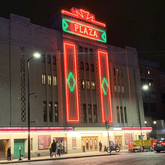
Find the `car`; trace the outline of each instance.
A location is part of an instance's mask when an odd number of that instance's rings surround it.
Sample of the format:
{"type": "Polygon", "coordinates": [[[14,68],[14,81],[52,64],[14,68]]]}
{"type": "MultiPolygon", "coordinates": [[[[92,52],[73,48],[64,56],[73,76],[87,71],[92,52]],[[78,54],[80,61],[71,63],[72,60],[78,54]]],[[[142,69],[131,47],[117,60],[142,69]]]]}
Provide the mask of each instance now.
{"type": "Polygon", "coordinates": [[[159,153],[161,151],[165,151],[165,139],[163,138],[161,139],[156,142],[154,142],[154,150],[159,153]]]}

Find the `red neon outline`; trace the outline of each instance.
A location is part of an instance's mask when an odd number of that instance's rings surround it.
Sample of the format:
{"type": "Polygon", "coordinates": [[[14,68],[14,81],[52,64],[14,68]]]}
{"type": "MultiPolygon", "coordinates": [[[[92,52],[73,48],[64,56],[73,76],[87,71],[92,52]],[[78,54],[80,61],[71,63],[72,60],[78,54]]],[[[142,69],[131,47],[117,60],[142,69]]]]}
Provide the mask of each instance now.
{"type": "Polygon", "coordinates": [[[65,42],[63,43],[64,51],[64,62],[65,78],[65,88],[66,104],[66,108],[67,122],[79,122],[79,107],[78,94],[78,90],[77,75],[77,70],[76,66],[77,68],[76,52],[76,45],[71,43],[65,42]],[[75,74],[75,78],[76,82],[75,89],[76,94],[75,92],[76,105],[77,119],[70,119],[70,113],[69,104],[68,89],[67,79],[68,75],[67,77],[68,72],[67,59],[66,55],[67,57],[66,47],[69,46],[73,47],[74,57],[75,57],[74,60],[75,66],[74,64],[75,74]]]}
{"type": "Polygon", "coordinates": [[[79,13],[76,9],[75,13],[69,12],[65,10],[61,10],[61,13],[64,14],[78,18],[83,19],[87,20],[85,21],[91,22],[98,25],[105,27],[106,27],[106,24],[102,23],[103,22],[96,21],[94,16],[93,14],[90,18],[89,15],[91,13],[82,9],[81,8],[79,13]],[[84,18],[84,14],[82,13],[86,13],[88,15],[86,16],[88,17],[84,18]]]}
{"type": "Polygon", "coordinates": [[[106,61],[106,70],[107,70],[106,74],[108,82],[109,89],[108,92],[109,108],[110,117],[109,122],[111,123],[113,122],[112,111],[111,95],[111,89],[110,85],[109,70],[108,55],[109,54],[105,51],[102,51],[98,50],[98,55],[99,71],[99,75],[100,87],[101,103],[102,118],[102,122],[105,122],[105,114],[104,110],[105,112],[104,105],[103,93],[102,88],[102,74],[101,65],[101,61],[100,57],[101,55],[105,55],[106,61]]]}

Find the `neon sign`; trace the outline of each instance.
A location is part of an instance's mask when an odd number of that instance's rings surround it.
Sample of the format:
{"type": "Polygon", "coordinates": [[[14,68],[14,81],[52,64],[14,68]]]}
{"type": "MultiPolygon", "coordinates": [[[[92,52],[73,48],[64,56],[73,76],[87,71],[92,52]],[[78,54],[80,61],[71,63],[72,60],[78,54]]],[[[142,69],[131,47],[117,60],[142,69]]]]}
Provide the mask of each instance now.
{"type": "Polygon", "coordinates": [[[75,44],[66,42],[63,43],[64,55],[64,66],[65,84],[65,88],[66,106],[66,116],[67,122],[79,122],[79,108],[78,91],[77,74],[77,63],[76,48],[75,44]]]}
{"type": "Polygon", "coordinates": [[[110,86],[109,68],[108,53],[105,51],[98,51],[98,60],[99,72],[99,76],[100,92],[101,104],[102,118],[102,122],[105,122],[107,120],[111,123],[113,122],[112,113],[111,95],[110,86]],[[106,67],[103,67],[104,66],[106,67]]]}
{"type": "Polygon", "coordinates": [[[63,31],[73,34],[87,38],[102,42],[106,43],[107,39],[106,38],[106,32],[102,30],[91,27],[77,22],[71,20],[65,19],[63,17],[62,24],[63,31]]]}
{"type": "Polygon", "coordinates": [[[89,22],[93,23],[100,26],[106,27],[106,24],[99,22],[95,20],[95,15],[90,13],[91,12],[81,9],[77,9],[73,7],[72,9],[71,7],[71,12],[69,12],[65,10],[61,10],[61,13],[67,15],[77,18],[82,19],[89,22]]]}

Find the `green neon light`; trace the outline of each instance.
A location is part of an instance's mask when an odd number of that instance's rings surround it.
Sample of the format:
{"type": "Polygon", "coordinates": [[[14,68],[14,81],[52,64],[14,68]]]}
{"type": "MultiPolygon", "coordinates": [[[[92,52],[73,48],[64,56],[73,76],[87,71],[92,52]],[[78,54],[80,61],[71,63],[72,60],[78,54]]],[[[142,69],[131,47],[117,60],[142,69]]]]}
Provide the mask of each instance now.
{"type": "Polygon", "coordinates": [[[85,25],[77,22],[66,19],[63,18],[62,21],[62,25],[63,31],[73,34],[74,34],[84,37],[94,40],[106,43],[107,42],[106,33],[105,31],[92,27],[88,26],[85,25]],[[102,33],[104,34],[101,34],[102,39],[98,39],[86,36],[86,35],[79,34],[67,29],[69,26],[67,23],[67,22],[74,23],[76,23],[82,26],[86,26],[86,27],[94,29],[102,33]]]}
{"type": "Polygon", "coordinates": [[[68,80],[67,81],[71,92],[73,92],[76,82],[75,81],[74,76],[72,72],[70,72],[68,78],[68,80]],[[71,79],[73,82],[73,84],[71,84],[71,79]]]}
{"type": "Polygon", "coordinates": [[[108,84],[106,78],[103,78],[102,85],[104,95],[107,95],[108,89],[108,84]],[[104,84],[106,85],[107,89],[105,89],[104,84]]]}

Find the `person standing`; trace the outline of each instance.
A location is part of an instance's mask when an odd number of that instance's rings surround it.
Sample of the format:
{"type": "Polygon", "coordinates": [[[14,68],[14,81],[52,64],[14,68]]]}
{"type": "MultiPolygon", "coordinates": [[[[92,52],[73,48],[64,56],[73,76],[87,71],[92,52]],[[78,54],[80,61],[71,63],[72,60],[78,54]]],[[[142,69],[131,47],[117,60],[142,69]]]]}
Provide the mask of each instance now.
{"type": "Polygon", "coordinates": [[[101,139],[99,142],[99,150],[101,153],[102,146],[101,139]]]}
{"type": "Polygon", "coordinates": [[[58,141],[57,146],[57,156],[58,154],[60,158],[62,147],[61,141],[58,141]]]}
{"type": "Polygon", "coordinates": [[[9,161],[10,160],[11,162],[11,146],[9,146],[7,152],[7,160],[9,161]]]}
{"type": "Polygon", "coordinates": [[[65,154],[64,153],[64,142],[62,141],[61,145],[62,145],[61,149],[62,147],[61,151],[61,155],[65,154]]]}
{"type": "Polygon", "coordinates": [[[54,139],[53,142],[51,146],[52,152],[52,156],[50,157],[53,157],[53,152],[56,158],[56,143],[54,139]]]}

